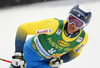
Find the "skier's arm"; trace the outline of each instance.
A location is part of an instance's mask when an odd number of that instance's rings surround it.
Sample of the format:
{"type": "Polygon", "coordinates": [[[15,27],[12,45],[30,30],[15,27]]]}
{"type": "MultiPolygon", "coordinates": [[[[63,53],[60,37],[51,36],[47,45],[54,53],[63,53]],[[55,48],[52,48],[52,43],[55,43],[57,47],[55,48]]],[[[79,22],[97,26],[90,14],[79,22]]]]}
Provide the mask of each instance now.
{"type": "Polygon", "coordinates": [[[23,48],[27,35],[32,34],[30,35],[35,35],[37,30],[50,29],[51,29],[51,33],[47,33],[48,35],[54,33],[57,29],[58,25],[59,25],[57,20],[55,19],[48,19],[44,20],[35,22],[25,23],[19,26],[17,32],[15,42],[15,52],[23,52],[23,48]]]}
{"type": "Polygon", "coordinates": [[[62,58],[64,63],[70,61],[75,58],[79,56],[83,48],[86,44],[88,40],[88,36],[85,32],[85,37],[83,41],[77,46],[72,49],[72,50],[65,54],[60,57],[62,58]]]}

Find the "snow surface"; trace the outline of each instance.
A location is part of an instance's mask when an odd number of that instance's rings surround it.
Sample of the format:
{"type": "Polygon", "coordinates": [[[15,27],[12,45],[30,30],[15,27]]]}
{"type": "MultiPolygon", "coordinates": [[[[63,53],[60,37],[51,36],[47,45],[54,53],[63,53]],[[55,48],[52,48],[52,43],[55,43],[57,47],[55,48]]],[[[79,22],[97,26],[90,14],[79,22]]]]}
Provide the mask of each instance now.
{"type": "MultiPolygon", "coordinates": [[[[92,18],[90,24],[84,29],[87,33],[89,36],[89,40],[87,44],[83,49],[81,55],[75,59],[67,63],[62,64],[61,67],[62,68],[100,68],[100,42],[99,44],[100,38],[100,26],[99,22],[100,18],[100,0],[65,0],[63,1],[52,1],[48,2],[36,3],[28,5],[13,7],[6,8],[4,9],[0,9],[0,58],[6,59],[8,60],[12,60],[12,58],[11,58],[14,53],[15,45],[15,37],[18,26],[24,23],[30,22],[37,21],[50,18],[55,18],[62,19],[66,20],[68,14],[71,8],[76,4],[82,4],[87,6],[91,9],[92,13],[92,18]]],[[[10,64],[3,61],[0,61],[0,68],[8,68],[10,64]]],[[[31,37],[31,35],[27,37],[27,38],[31,37]]]]}

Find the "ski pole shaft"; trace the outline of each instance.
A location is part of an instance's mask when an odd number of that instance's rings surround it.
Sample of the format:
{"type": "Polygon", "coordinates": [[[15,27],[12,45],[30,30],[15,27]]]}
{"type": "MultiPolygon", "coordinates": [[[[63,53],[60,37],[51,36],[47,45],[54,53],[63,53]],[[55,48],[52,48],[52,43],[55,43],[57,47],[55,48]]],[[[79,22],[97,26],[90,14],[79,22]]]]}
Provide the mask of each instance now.
{"type": "Polygon", "coordinates": [[[5,61],[6,62],[11,63],[11,61],[0,58],[1,61],[5,61]]]}

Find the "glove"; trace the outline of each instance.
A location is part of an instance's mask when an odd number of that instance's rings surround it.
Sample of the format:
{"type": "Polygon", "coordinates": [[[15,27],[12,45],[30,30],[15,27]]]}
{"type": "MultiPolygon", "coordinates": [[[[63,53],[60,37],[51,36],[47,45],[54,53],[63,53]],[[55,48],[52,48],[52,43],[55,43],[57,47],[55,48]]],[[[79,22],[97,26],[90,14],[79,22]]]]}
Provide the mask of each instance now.
{"type": "Polygon", "coordinates": [[[53,67],[54,68],[59,68],[61,66],[59,65],[63,63],[63,60],[59,57],[54,57],[50,59],[49,62],[49,66],[53,67]]]}
{"type": "Polygon", "coordinates": [[[11,63],[14,68],[25,68],[26,67],[26,63],[23,57],[23,53],[17,52],[15,52],[13,57],[12,55],[12,63],[11,63]]]}

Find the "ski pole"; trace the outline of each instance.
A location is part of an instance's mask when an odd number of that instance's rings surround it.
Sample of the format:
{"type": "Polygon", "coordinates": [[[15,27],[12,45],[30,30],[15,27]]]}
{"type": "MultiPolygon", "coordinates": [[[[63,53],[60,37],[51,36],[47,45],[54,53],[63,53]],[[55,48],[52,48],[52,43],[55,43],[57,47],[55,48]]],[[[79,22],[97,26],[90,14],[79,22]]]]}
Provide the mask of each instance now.
{"type": "Polygon", "coordinates": [[[5,61],[6,62],[11,63],[11,61],[0,58],[1,61],[5,61]]]}

